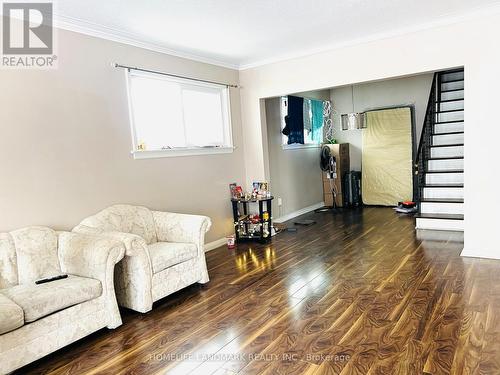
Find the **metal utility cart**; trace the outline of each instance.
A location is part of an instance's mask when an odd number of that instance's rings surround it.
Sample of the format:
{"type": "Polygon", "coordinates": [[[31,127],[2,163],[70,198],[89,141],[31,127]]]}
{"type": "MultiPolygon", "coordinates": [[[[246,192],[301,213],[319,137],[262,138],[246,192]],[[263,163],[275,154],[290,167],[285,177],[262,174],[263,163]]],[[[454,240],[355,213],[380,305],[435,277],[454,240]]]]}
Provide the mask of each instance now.
{"type": "Polygon", "coordinates": [[[269,241],[271,238],[272,218],[271,211],[271,202],[275,198],[271,197],[250,199],[249,200],[242,198],[231,198],[232,205],[236,240],[237,242],[250,241],[259,241],[263,243],[269,241]],[[258,221],[252,220],[250,216],[250,204],[258,204],[259,210],[259,217],[258,221]],[[240,207],[242,208],[242,212],[240,211],[240,207]]]}

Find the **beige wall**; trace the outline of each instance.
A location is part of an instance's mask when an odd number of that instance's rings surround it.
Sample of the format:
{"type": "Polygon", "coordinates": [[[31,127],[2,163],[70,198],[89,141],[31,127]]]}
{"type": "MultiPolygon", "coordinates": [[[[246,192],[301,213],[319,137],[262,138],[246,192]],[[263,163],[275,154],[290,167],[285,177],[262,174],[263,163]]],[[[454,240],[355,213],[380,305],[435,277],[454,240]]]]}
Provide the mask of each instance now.
{"type": "Polygon", "coordinates": [[[266,178],[268,158],[265,150],[267,142],[266,123],[262,121],[261,99],[289,93],[340,86],[406,76],[461,66],[465,66],[465,223],[465,240],[464,255],[485,257],[500,258],[500,252],[496,235],[500,222],[495,210],[491,210],[491,197],[496,196],[499,177],[491,168],[500,158],[497,152],[499,132],[498,121],[492,113],[500,101],[500,91],[493,89],[500,86],[500,74],[496,73],[500,64],[500,49],[496,48],[500,31],[500,13],[497,9],[449,25],[432,28],[374,41],[358,44],[308,56],[240,71],[242,114],[245,149],[245,160],[247,180],[266,178]]]}
{"type": "MultiPolygon", "coordinates": [[[[265,99],[267,132],[269,156],[270,187],[275,198],[273,202],[274,217],[277,218],[316,204],[323,201],[323,197],[321,171],[319,167],[319,156],[320,148],[282,149],[282,143],[280,105],[280,97],[265,99]],[[278,197],[282,197],[282,207],[278,206],[278,197]]],[[[299,96],[328,100],[331,93],[327,90],[292,94],[299,96]]]]}
{"type": "MultiPolygon", "coordinates": [[[[373,82],[356,85],[354,87],[354,105],[355,111],[361,112],[378,108],[402,105],[414,105],[415,119],[415,144],[418,144],[422,128],[433,78],[433,74],[422,74],[417,76],[373,82]]],[[[352,112],[352,94],[350,85],[331,89],[331,99],[333,107],[337,113],[333,118],[335,137],[339,143],[350,143],[350,164],[352,170],[361,170],[362,134],[362,130],[357,130],[341,131],[340,116],[342,114],[352,112]]]]}
{"type": "Polygon", "coordinates": [[[500,92],[491,88],[500,87],[500,75],[495,73],[500,63],[500,49],[495,48],[500,30],[500,15],[497,10],[447,25],[336,49],[330,51],[245,70],[239,73],[243,126],[239,122],[238,92],[232,92],[234,139],[237,149],[232,155],[225,155],[134,161],[129,154],[131,147],[123,72],[110,67],[112,61],[209,79],[238,82],[238,72],[156,53],[63,31],[59,32],[59,69],[55,71],[0,71],[0,127],[0,161],[2,179],[0,189],[0,231],[38,223],[68,230],[82,218],[110,204],[124,202],[147,205],[152,208],[207,214],[213,218],[215,225],[208,238],[214,240],[231,231],[232,227],[227,196],[227,183],[234,181],[268,179],[270,174],[264,99],[292,93],[407,76],[465,65],[465,255],[500,258],[496,236],[499,221],[495,212],[490,209],[490,199],[496,195],[498,177],[491,169],[499,157],[496,152],[499,133],[492,111],[500,101],[500,92]]]}
{"type": "MultiPolygon", "coordinates": [[[[284,216],[323,201],[321,174],[318,164],[319,156],[319,148],[293,149],[283,149],[281,143],[280,97],[265,99],[270,184],[274,197],[282,197],[282,206],[278,207],[278,199],[273,200],[274,217],[284,216]]],[[[415,109],[416,142],[418,143],[426,110],[433,74],[422,74],[414,76],[396,79],[392,79],[355,85],[355,111],[362,111],[389,106],[404,105],[413,105],[415,109]]],[[[336,114],[332,116],[335,132],[335,137],[339,143],[350,143],[350,152],[351,170],[361,170],[361,152],[362,144],[361,131],[340,131],[340,114],[352,112],[352,95],[350,86],[343,86],[329,90],[312,91],[300,93],[293,95],[327,100],[331,100],[336,114]]]]}
{"type": "Polygon", "coordinates": [[[244,170],[239,91],[231,88],[233,136],[236,149],[232,154],[134,160],[130,154],[131,142],[124,71],[110,66],[115,62],[199,78],[238,84],[238,71],[178,58],[75,33],[59,30],[57,34],[58,44],[59,68],[53,71],[28,71],[0,70],[0,124],[1,128],[0,149],[1,180],[0,187],[0,232],[30,225],[47,225],[59,229],[70,229],[83,218],[115,203],[128,203],[148,206],[153,209],[210,215],[214,224],[206,240],[214,241],[233,231],[229,200],[228,183],[244,180],[244,170]]]}

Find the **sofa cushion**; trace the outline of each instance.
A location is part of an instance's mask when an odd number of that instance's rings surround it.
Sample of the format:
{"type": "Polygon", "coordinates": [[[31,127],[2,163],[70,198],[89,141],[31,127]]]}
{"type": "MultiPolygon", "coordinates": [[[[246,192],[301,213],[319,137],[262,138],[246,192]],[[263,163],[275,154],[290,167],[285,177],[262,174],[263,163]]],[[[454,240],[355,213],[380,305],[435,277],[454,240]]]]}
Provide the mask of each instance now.
{"type": "Polygon", "coordinates": [[[58,237],[56,232],[50,228],[42,227],[30,227],[10,232],[15,245],[17,261],[18,279],[19,284],[31,283],[38,279],[55,275],[61,273],[58,255],[58,237]]]}
{"type": "Polygon", "coordinates": [[[153,273],[157,273],[168,268],[196,257],[197,253],[197,245],[186,243],[157,242],[148,246],[148,249],[152,265],[153,273]]]}
{"type": "Polygon", "coordinates": [[[102,293],[101,281],[89,278],[74,276],[69,276],[68,278],[37,285],[33,283],[19,285],[0,291],[5,295],[21,307],[24,312],[24,321],[27,323],[35,321],[50,314],[92,299],[99,297],[102,293]]]}
{"type": "Polygon", "coordinates": [[[11,331],[23,326],[24,322],[24,314],[22,308],[14,302],[5,296],[0,293],[0,335],[11,331]]]}

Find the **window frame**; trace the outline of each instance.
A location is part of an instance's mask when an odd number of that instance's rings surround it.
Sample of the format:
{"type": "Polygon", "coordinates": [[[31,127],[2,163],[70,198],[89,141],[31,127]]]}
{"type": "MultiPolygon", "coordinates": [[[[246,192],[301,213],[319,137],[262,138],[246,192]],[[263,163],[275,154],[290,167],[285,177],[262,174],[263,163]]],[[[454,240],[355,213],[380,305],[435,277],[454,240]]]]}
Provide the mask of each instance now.
{"type": "MultiPolygon", "coordinates": [[[[135,71],[131,69],[126,69],[124,73],[125,74],[130,128],[131,132],[132,148],[131,153],[135,159],[143,159],[169,157],[221,154],[232,153],[235,149],[233,141],[231,110],[231,95],[229,86],[223,84],[207,83],[192,79],[172,77],[158,73],[135,71]],[[138,144],[136,126],[134,119],[134,107],[131,92],[131,80],[133,76],[140,76],[172,82],[178,83],[187,88],[199,87],[206,90],[218,88],[221,92],[221,112],[223,119],[223,129],[224,145],[218,146],[200,146],[178,147],[148,150],[138,150],[138,144]]],[[[184,113],[184,105],[181,112],[184,113]]]]}

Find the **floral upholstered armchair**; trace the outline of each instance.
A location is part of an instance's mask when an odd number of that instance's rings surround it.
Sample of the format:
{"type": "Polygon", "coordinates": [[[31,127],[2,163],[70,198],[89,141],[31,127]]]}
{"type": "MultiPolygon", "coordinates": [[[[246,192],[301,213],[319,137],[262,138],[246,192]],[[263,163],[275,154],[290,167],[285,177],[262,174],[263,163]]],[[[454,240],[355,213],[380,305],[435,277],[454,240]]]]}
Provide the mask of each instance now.
{"type": "Polygon", "coordinates": [[[191,215],[152,211],[145,207],[126,205],[114,205],[82,221],[73,231],[88,234],[95,234],[122,241],[126,249],[125,258],[117,266],[115,277],[115,288],[119,305],[144,313],[151,310],[153,302],[194,283],[207,283],[209,279],[205,257],[204,238],[211,225],[210,219],[205,216],[191,215]]]}

